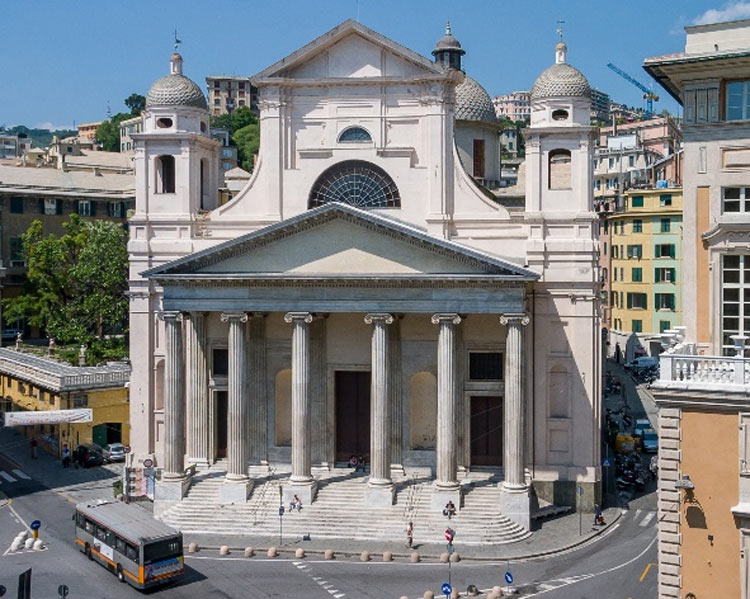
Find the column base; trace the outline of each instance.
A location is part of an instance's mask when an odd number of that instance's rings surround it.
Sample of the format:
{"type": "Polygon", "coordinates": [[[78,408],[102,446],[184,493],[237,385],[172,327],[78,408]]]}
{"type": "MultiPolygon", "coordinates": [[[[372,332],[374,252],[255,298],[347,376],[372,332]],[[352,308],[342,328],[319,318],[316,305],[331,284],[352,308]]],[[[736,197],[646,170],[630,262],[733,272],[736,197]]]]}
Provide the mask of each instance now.
{"type": "Polygon", "coordinates": [[[431,496],[430,505],[431,508],[437,510],[443,510],[448,502],[452,501],[458,511],[462,505],[461,501],[462,497],[460,485],[456,484],[455,488],[451,487],[440,486],[436,483],[433,488],[431,496]]]}
{"type": "Polygon", "coordinates": [[[283,491],[282,496],[285,507],[288,507],[289,504],[293,499],[296,494],[302,502],[303,509],[305,505],[310,505],[314,501],[317,491],[317,481],[311,480],[308,482],[294,482],[290,481],[283,486],[283,491]]]}
{"type": "Polygon", "coordinates": [[[405,477],[405,469],[403,465],[404,464],[391,464],[390,468],[391,474],[392,477],[399,476],[403,477],[404,475],[405,477]]]}
{"type": "Polygon", "coordinates": [[[168,475],[164,475],[162,480],[156,481],[154,492],[154,512],[156,516],[160,515],[171,507],[179,503],[186,495],[191,483],[191,478],[187,476],[171,477],[168,475]]]}
{"type": "Polygon", "coordinates": [[[313,465],[311,468],[311,472],[314,474],[328,474],[331,470],[331,465],[327,462],[321,462],[323,463],[313,465]]]}
{"type": "Polygon", "coordinates": [[[220,503],[225,504],[239,504],[246,503],[254,484],[251,479],[240,480],[234,480],[228,479],[220,486],[218,497],[220,503]]]}
{"type": "Polygon", "coordinates": [[[195,465],[199,469],[208,469],[211,465],[209,460],[204,458],[187,457],[185,462],[189,465],[195,465]]]}
{"type": "Polygon", "coordinates": [[[250,464],[248,467],[248,473],[251,475],[262,476],[266,476],[270,471],[270,466],[266,463],[262,463],[258,464],[250,464]]]}
{"type": "Polygon", "coordinates": [[[370,485],[369,483],[365,489],[364,504],[369,507],[387,507],[394,504],[395,496],[395,487],[392,482],[387,484],[382,484],[370,485]]]}
{"type": "Polygon", "coordinates": [[[528,530],[531,530],[531,491],[529,487],[517,488],[505,488],[501,482],[499,485],[500,493],[500,509],[501,513],[512,521],[528,530]]]}

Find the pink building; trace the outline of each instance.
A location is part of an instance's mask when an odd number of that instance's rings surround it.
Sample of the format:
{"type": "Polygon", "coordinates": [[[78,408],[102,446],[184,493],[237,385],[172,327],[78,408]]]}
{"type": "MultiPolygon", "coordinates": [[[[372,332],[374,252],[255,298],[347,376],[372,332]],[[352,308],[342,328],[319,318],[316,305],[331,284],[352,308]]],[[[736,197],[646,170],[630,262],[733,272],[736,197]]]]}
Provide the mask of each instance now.
{"type": "Polygon", "coordinates": [[[528,121],[530,118],[530,91],[516,91],[510,94],[494,97],[492,101],[498,118],[506,118],[512,121],[528,121]]]}
{"type": "Polygon", "coordinates": [[[616,131],[613,130],[613,126],[601,127],[599,133],[599,147],[606,147],[608,137],[615,135],[625,135],[637,133],[641,144],[645,150],[655,152],[663,156],[668,156],[675,153],[681,147],[682,136],[675,121],[668,117],[658,117],[652,119],[621,124],[616,125],[616,131]]]}

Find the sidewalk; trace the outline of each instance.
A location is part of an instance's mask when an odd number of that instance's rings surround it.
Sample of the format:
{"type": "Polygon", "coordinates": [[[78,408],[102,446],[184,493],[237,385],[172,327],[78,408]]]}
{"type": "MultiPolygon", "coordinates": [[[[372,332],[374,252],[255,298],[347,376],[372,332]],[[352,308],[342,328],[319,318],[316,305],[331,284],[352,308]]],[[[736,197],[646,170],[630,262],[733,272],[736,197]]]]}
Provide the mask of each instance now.
{"type": "Polygon", "coordinates": [[[0,452],[17,465],[19,469],[35,480],[43,484],[73,503],[102,499],[114,499],[112,483],[122,476],[122,463],[106,464],[100,467],[76,469],[72,464],[67,468],[63,468],[60,460],[40,449],[35,460],[31,458],[28,439],[21,433],[10,427],[1,427],[0,432],[0,452]]]}

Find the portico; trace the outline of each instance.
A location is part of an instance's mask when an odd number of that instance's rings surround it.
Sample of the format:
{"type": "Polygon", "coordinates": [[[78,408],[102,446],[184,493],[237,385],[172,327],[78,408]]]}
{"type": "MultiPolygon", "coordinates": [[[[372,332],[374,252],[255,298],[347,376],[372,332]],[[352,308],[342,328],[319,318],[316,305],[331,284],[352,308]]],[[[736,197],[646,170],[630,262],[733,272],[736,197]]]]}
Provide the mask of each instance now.
{"type": "MultiPolygon", "coordinates": [[[[247,466],[268,463],[268,453],[284,454],[270,442],[265,455],[250,456],[249,447],[258,445],[254,437],[270,428],[265,415],[272,410],[250,409],[257,397],[267,396],[259,387],[272,381],[268,396],[279,396],[278,377],[272,376],[279,363],[290,370],[291,421],[290,450],[291,475],[283,490],[285,498],[298,494],[304,503],[315,500],[314,468],[329,467],[336,462],[336,432],[337,390],[327,383],[329,370],[356,369],[370,373],[368,483],[364,501],[371,505],[390,505],[393,501],[392,467],[401,468],[413,449],[402,429],[410,425],[404,397],[393,392],[412,371],[426,368],[412,363],[427,357],[436,381],[434,506],[441,507],[450,499],[460,507],[459,469],[471,467],[466,461],[463,377],[465,356],[461,352],[464,323],[479,319],[498,350],[505,348],[504,396],[508,398],[503,433],[505,452],[497,460],[505,465],[505,477],[514,492],[527,491],[523,457],[522,330],[518,322],[525,322],[525,287],[536,276],[522,268],[448,242],[437,240],[368,212],[345,206],[332,204],[234,241],[147,272],[163,289],[164,312],[179,315],[170,321],[176,339],[186,338],[185,354],[192,367],[185,371],[187,394],[176,386],[170,410],[165,412],[165,447],[169,455],[183,451],[181,444],[187,443],[186,461],[200,463],[214,460],[206,442],[217,425],[209,416],[210,381],[216,379],[211,360],[206,358],[207,338],[226,334],[228,411],[227,416],[227,474],[221,497],[226,502],[244,502],[251,487],[247,466]],[[262,253],[265,265],[288,256],[275,240],[294,236],[297,247],[312,248],[329,259],[343,250],[356,257],[356,277],[346,272],[328,272],[319,259],[315,275],[290,270],[271,273],[258,272],[253,266],[253,253],[262,253]],[[390,272],[383,272],[381,256],[370,254],[370,244],[387,236],[393,260],[389,261],[390,272]],[[254,372],[248,357],[263,348],[270,369],[265,373],[254,372]],[[361,356],[346,365],[335,348],[348,345],[361,356]],[[186,419],[187,440],[179,433],[182,419],[186,419]],[[369,345],[369,356],[355,348],[369,345]],[[248,332],[252,322],[257,323],[254,336],[248,332]],[[274,346],[286,355],[275,358],[274,346]],[[359,322],[356,329],[341,324],[359,322]]],[[[177,373],[184,368],[182,347],[176,342],[165,344],[165,371],[177,373]]],[[[299,261],[309,260],[309,253],[304,251],[299,261]]],[[[285,417],[276,409],[275,420],[285,417]]],[[[263,361],[252,361],[260,369],[263,361]]]]}

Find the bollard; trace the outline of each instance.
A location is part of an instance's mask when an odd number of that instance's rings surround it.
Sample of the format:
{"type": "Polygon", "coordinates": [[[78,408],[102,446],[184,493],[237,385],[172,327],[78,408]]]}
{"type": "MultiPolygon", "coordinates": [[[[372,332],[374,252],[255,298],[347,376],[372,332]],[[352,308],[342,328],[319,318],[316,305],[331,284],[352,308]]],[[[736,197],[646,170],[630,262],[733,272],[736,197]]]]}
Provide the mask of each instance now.
{"type": "Polygon", "coordinates": [[[460,554],[456,553],[454,553],[450,555],[450,561],[454,563],[459,562],[460,562],[461,558],[460,559],[460,554]]]}
{"type": "Polygon", "coordinates": [[[371,561],[370,560],[370,553],[367,551],[362,551],[360,557],[360,561],[365,562],[371,561]]]}
{"type": "Polygon", "coordinates": [[[383,556],[383,561],[385,562],[389,562],[393,560],[393,557],[392,552],[388,551],[384,551],[383,556]]]}
{"type": "Polygon", "coordinates": [[[423,595],[423,599],[434,599],[434,593],[430,590],[426,590],[423,595]]]}
{"type": "Polygon", "coordinates": [[[326,549],[324,553],[324,558],[327,560],[331,560],[335,558],[335,554],[333,550],[329,549],[326,549]]]}
{"type": "Polygon", "coordinates": [[[500,595],[493,590],[487,595],[487,599],[500,599],[501,595],[500,595]]]}
{"type": "Polygon", "coordinates": [[[446,563],[449,561],[450,555],[446,552],[442,552],[444,553],[441,553],[439,558],[441,563],[446,563]]]}
{"type": "Polygon", "coordinates": [[[22,547],[22,543],[19,539],[15,539],[12,543],[10,547],[11,551],[18,551],[22,547]]]}
{"type": "Polygon", "coordinates": [[[476,585],[471,584],[467,586],[467,590],[466,592],[467,596],[476,596],[480,593],[476,585]]]}
{"type": "Polygon", "coordinates": [[[412,552],[410,556],[410,562],[412,563],[416,563],[420,562],[420,556],[418,552],[412,552]]]}
{"type": "Polygon", "coordinates": [[[37,538],[34,542],[33,545],[33,549],[38,551],[43,549],[45,548],[42,540],[37,538]]]}
{"type": "Polygon", "coordinates": [[[453,588],[450,595],[450,599],[459,599],[459,591],[456,589],[458,588],[453,588]]]}
{"type": "Polygon", "coordinates": [[[244,556],[247,558],[253,557],[255,553],[254,549],[251,547],[246,547],[244,551],[244,556]]]}
{"type": "Polygon", "coordinates": [[[198,549],[197,543],[193,542],[190,542],[188,546],[188,553],[195,553],[199,550],[198,549]]]}
{"type": "Polygon", "coordinates": [[[304,558],[305,556],[305,550],[302,548],[297,548],[295,552],[295,557],[299,559],[304,558]]]}
{"type": "Polygon", "coordinates": [[[271,547],[268,549],[267,556],[270,558],[274,558],[278,556],[277,550],[275,547],[271,547]]]}
{"type": "Polygon", "coordinates": [[[220,552],[219,550],[220,555],[224,556],[229,554],[229,547],[226,545],[224,545],[220,547],[220,552]]]}
{"type": "Polygon", "coordinates": [[[33,547],[34,539],[32,538],[27,538],[24,543],[24,548],[26,549],[30,549],[33,547]]]}

